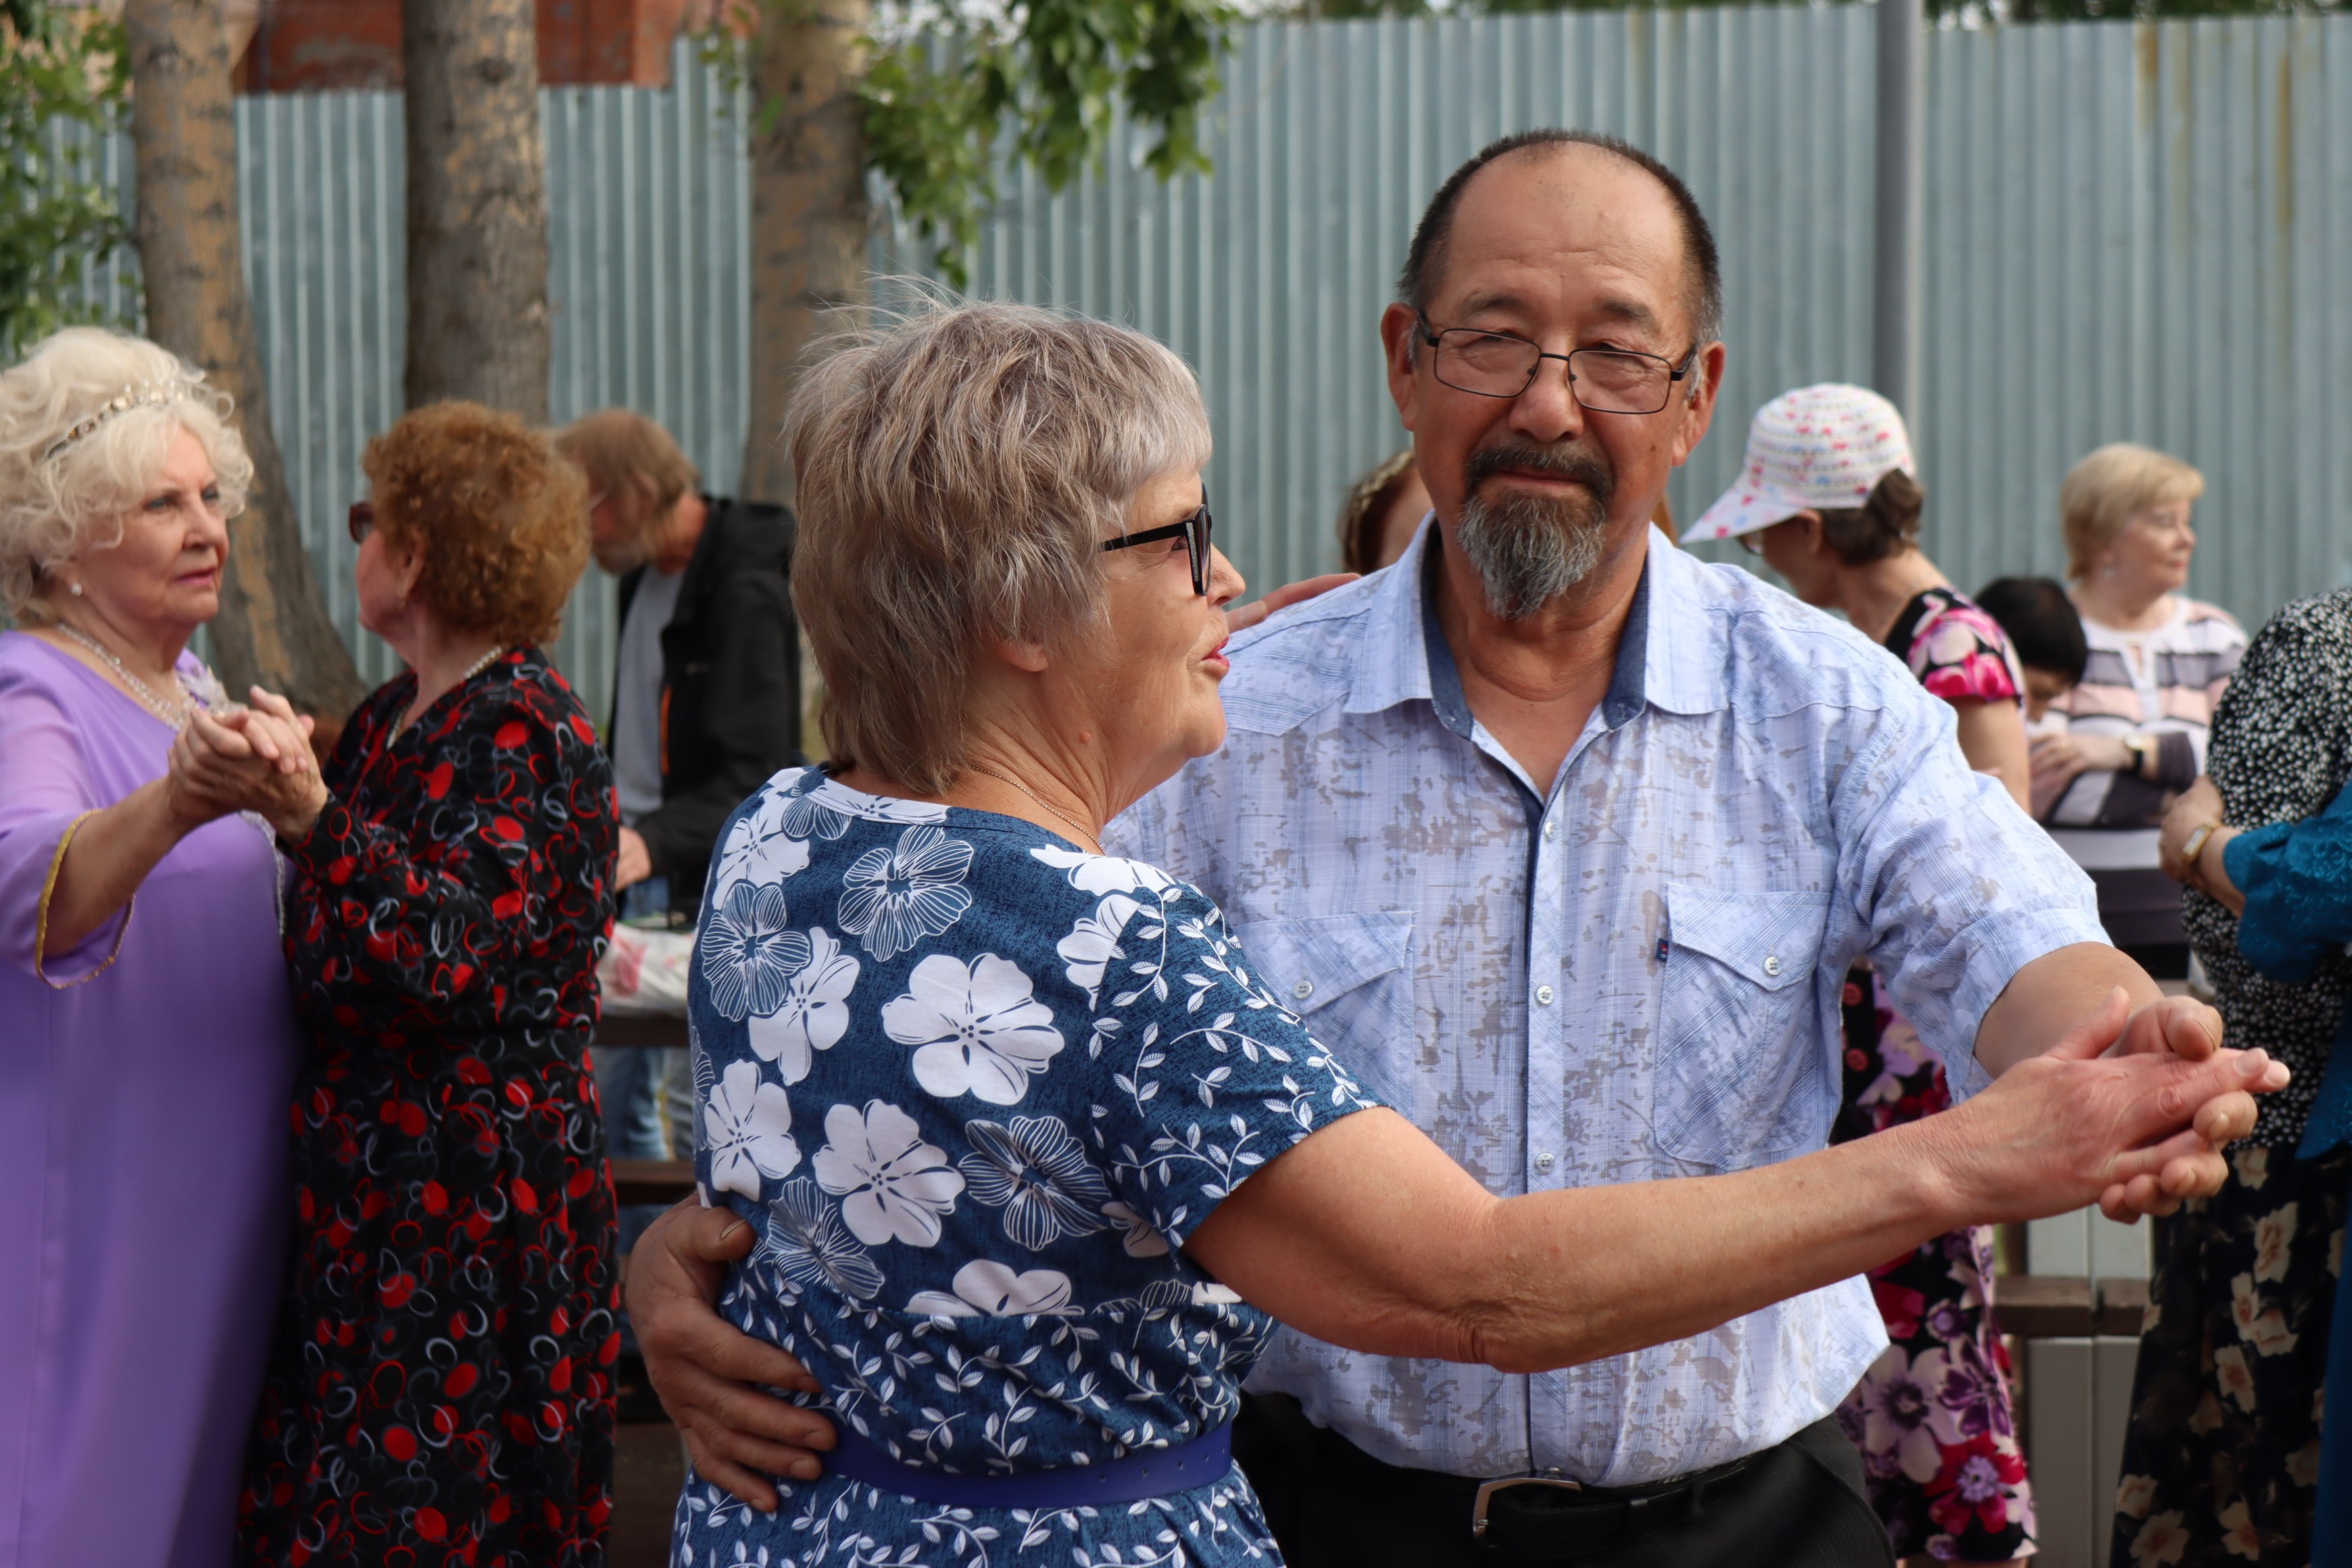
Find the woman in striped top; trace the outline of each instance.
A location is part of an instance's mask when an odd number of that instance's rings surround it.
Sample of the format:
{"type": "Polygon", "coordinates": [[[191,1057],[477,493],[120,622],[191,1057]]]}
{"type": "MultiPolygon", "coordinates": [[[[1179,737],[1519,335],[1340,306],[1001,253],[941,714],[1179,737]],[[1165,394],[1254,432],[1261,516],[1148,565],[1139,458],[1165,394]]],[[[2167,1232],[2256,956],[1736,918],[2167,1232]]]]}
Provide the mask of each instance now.
{"type": "Polygon", "coordinates": [[[2188,954],[2178,889],[2158,869],[2157,826],[2168,804],[2201,773],[2210,718],[2246,646],[2245,633],[2225,610],[2182,596],[2196,543],[2189,515],[2204,482],[2194,467],[2147,447],[2117,443],[2095,450],[2076,465],[2061,486],[2060,505],[2074,595],[2090,653],[2083,680],[2055,706],[2066,716],[2063,730],[2033,738],[2032,799],[2036,815],[2097,884],[2101,916],[2112,940],[2160,979],[2186,975],[2188,954]]]}

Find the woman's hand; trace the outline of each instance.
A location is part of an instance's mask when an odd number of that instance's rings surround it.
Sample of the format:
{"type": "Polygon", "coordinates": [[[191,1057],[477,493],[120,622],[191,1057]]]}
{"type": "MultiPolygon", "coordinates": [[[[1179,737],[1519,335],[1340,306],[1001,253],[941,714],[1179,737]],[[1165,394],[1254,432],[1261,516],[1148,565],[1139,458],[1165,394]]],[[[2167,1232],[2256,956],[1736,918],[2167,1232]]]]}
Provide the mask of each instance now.
{"type": "Polygon", "coordinates": [[[2181,854],[2189,837],[2201,826],[2220,823],[2224,813],[2221,795],[2210,778],[2201,775],[2191,787],[2178,797],[2166,813],[2159,828],[2159,864],[2164,872],[2177,881],[2192,882],[2193,871],[2181,854]]]}
{"type": "Polygon", "coordinates": [[[2045,799],[2053,802],[2080,773],[2088,771],[2130,772],[2135,759],[2120,738],[2068,731],[2037,736],[2031,742],[2032,795],[2038,807],[2046,811],[2045,799]]]}
{"type": "Polygon", "coordinates": [[[199,710],[173,745],[171,774],[175,794],[220,810],[256,810],[283,837],[292,842],[306,837],[328,796],[309,746],[310,720],[295,714],[284,698],[254,688],[255,706],[215,714],[199,710]]]}

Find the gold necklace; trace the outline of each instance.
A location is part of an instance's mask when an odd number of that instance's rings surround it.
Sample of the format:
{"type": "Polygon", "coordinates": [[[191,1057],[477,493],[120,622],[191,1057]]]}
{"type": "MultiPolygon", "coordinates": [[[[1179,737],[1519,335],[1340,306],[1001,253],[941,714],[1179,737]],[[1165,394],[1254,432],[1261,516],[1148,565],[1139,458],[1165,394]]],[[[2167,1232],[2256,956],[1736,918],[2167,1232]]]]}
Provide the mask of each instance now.
{"type": "Polygon", "coordinates": [[[1019,791],[1041,809],[1072,829],[1076,842],[1092,847],[1095,853],[1102,853],[1098,834],[1087,830],[1046,802],[1033,790],[1017,780],[976,763],[966,763],[966,768],[1004,783],[1019,791]]]}

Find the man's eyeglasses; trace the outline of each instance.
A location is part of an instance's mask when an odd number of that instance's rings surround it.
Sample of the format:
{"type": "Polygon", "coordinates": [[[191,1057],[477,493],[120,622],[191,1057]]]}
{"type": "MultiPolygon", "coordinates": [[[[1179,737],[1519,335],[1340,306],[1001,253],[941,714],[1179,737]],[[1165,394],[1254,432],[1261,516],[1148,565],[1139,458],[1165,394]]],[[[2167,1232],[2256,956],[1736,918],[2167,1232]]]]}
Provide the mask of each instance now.
{"type": "Polygon", "coordinates": [[[375,511],[372,502],[364,500],[352,503],[348,515],[348,526],[351,539],[355,545],[363,543],[373,529],[375,521],[375,511]]]}
{"type": "Polygon", "coordinates": [[[1190,556],[1192,588],[1196,596],[1207,596],[1213,521],[1204,485],[1201,506],[1179,522],[1105,540],[1099,548],[1106,552],[1181,537],[1190,556]]]}
{"type": "Polygon", "coordinates": [[[1465,327],[1432,331],[1425,318],[1419,320],[1422,339],[1433,349],[1433,373],[1441,384],[1476,395],[1516,399],[1532,384],[1545,359],[1565,362],[1570,394],[1588,411],[1635,415],[1654,415],[1668,406],[1674,385],[1690,375],[1699,351],[1696,344],[1678,364],[1658,355],[1640,352],[1597,348],[1579,349],[1565,354],[1547,353],[1533,342],[1507,333],[1465,327]]]}

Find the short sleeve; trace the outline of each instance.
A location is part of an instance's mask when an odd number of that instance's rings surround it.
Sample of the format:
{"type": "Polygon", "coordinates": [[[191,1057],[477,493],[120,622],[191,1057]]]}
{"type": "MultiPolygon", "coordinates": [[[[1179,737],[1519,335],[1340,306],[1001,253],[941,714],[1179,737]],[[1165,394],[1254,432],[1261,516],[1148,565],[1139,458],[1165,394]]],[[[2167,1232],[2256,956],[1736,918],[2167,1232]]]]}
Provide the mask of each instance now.
{"type": "MultiPolygon", "coordinates": [[[[0,960],[32,974],[45,892],[67,829],[82,814],[114,804],[100,797],[76,726],[50,689],[14,670],[0,672],[0,960]]],[[[111,952],[129,913],[127,910],[110,917],[73,949],[47,955],[39,969],[55,982],[88,975],[111,952]]]]}
{"type": "Polygon", "coordinates": [[[1107,900],[1093,919],[1113,921],[1090,1045],[1101,1070],[1090,1127],[1118,1195],[1160,1233],[1181,1246],[1214,1208],[1256,1170],[1313,1131],[1378,1103],[1266,989],[1247,962],[1215,905],[1188,885],[1174,884],[1107,900]]]}
{"type": "Polygon", "coordinates": [[[1990,618],[1970,605],[1955,603],[1929,616],[1916,633],[1906,661],[1927,693],[1946,701],[2021,701],[2021,683],[2003,634],[1990,618]]]}
{"type": "Polygon", "coordinates": [[[1999,781],[1969,769],[1954,741],[1951,710],[1917,694],[1906,694],[1880,717],[1876,731],[1847,769],[1833,804],[1840,845],[1839,882],[1868,933],[1867,956],[1887,982],[1896,1005],[1944,1060],[1955,1098],[1965,1099],[1990,1083],[1973,1051],[1981,1019],[2020,968],[2062,946],[2105,942],[2089,879],[2015,805],[1999,781]]]}

